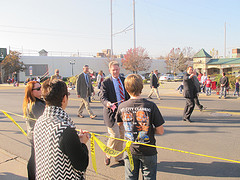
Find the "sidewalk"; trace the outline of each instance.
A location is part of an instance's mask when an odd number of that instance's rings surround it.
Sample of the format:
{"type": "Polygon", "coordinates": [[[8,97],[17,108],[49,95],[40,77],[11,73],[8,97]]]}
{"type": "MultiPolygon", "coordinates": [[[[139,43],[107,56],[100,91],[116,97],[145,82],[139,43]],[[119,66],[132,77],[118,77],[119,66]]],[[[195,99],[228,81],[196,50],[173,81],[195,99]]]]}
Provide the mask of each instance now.
{"type": "Polygon", "coordinates": [[[4,150],[0,149],[0,179],[3,180],[26,180],[27,178],[27,161],[20,158],[4,150]]]}

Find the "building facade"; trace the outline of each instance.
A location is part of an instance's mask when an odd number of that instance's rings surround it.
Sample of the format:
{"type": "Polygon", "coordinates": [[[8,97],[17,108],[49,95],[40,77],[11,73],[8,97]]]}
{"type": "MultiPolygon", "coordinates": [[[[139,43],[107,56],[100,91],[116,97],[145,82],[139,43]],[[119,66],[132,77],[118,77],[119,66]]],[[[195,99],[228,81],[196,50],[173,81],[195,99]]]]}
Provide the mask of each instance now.
{"type": "Polygon", "coordinates": [[[193,68],[197,70],[197,72],[205,72],[209,75],[216,74],[220,74],[223,72],[237,76],[240,75],[240,57],[237,53],[238,51],[240,54],[240,51],[238,50],[234,51],[236,54],[233,55],[238,58],[227,58],[213,59],[211,55],[210,55],[203,49],[202,48],[199,52],[194,55],[193,60],[193,68]]]}

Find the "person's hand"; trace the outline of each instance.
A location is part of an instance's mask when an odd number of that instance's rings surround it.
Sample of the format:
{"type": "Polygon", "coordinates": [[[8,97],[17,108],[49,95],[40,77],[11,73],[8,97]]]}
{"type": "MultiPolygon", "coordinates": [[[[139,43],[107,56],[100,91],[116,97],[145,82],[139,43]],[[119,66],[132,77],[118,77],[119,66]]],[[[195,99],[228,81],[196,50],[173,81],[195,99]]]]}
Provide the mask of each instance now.
{"type": "Polygon", "coordinates": [[[118,122],[118,124],[117,122],[118,126],[123,126],[123,122],[118,122]]]}
{"type": "Polygon", "coordinates": [[[79,134],[79,138],[80,142],[86,144],[88,142],[89,138],[89,132],[85,130],[84,131],[82,130],[78,131],[81,132],[79,134]]]}
{"type": "Polygon", "coordinates": [[[111,102],[108,102],[107,105],[108,108],[111,108],[112,104],[111,102]]]}
{"type": "Polygon", "coordinates": [[[78,98],[80,98],[80,95],[78,95],[78,98]]]}

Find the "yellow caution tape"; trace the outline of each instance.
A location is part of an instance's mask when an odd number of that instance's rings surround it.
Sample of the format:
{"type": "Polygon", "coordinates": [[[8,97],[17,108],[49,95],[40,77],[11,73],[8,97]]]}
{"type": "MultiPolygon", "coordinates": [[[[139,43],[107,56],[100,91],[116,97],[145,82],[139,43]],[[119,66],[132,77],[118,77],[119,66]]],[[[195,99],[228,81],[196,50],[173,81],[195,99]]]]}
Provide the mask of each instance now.
{"type": "Polygon", "coordinates": [[[2,110],[1,110],[5,115],[7,117],[16,125],[25,136],[27,136],[26,132],[22,129],[14,119],[6,112],[2,110]]]}
{"type": "MultiPolygon", "coordinates": [[[[223,158],[212,156],[196,153],[186,151],[170,148],[159,146],[158,146],[147,144],[136,142],[130,141],[123,139],[110,137],[108,136],[90,132],[92,136],[91,139],[91,153],[93,156],[92,155],[93,164],[95,163],[94,168],[96,169],[94,169],[97,173],[96,167],[95,150],[95,146],[94,142],[95,140],[103,151],[111,156],[115,157],[124,152],[125,151],[129,152],[128,153],[130,164],[132,160],[131,155],[129,148],[131,144],[132,143],[158,148],[173,151],[178,152],[195,155],[198,156],[221,160],[230,162],[239,163],[240,163],[240,161],[223,158]],[[110,148],[109,148],[97,138],[96,137],[95,135],[118,140],[127,142],[126,145],[126,146],[123,151],[117,151],[110,148]]],[[[24,117],[17,114],[9,112],[2,110],[0,110],[1,111],[18,127],[25,136],[27,136],[26,132],[23,130],[9,114],[12,114],[17,116],[24,117]]],[[[135,168],[131,166],[131,169],[135,168]]]]}
{"type": "Polygon", "coordinates": [[[96,160],[95,155],[95,141],[102,150],[104,152],[110,156],[115,157],[116,157],[125,152],[126,151],[127,151],[129,158],[131,169],[132,171],[134,168],[134,166],[132,157],[131,153],[130,148],[132,142],[128,141],[126,144],[125,148],[121,151],[113,150],[115,149],[110,148],[107,146],[96,137],[94,133],[90,133],[91,135],[91,152],[93,168],[97,174],[96,160]]]}

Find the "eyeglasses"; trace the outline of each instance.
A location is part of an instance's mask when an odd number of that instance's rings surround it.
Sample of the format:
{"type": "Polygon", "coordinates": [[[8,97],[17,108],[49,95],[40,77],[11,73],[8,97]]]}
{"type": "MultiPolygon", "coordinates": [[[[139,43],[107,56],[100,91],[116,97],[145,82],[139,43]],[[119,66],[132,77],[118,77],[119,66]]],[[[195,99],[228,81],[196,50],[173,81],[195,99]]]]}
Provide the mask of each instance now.
{"type": "Polygon", "coordinates": [[[31,90],[35,90],[40,91],[41,89],[41,87],[36,88],[31,90]]]}

